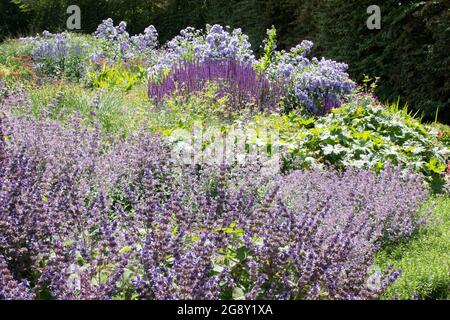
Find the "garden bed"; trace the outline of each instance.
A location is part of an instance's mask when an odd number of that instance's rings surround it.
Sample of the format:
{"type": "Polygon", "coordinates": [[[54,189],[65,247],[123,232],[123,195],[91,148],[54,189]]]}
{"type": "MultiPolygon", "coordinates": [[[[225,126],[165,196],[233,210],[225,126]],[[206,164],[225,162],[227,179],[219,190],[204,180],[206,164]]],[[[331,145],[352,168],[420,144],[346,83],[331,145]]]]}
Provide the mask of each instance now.
{"type": "Polygon", "coordinates": [[[348,77],[346,64],[310,56],[313,43],[307,40],[287,52],[276,50],[276,30],[268,30],[262,57],[256,57],[245,33],[218,25],[208,26],[203,31],[188,27],[166,44],[160,46],[156,29],[151,25],[141,34],[130,36],[123,21],[116,27],[110,18],[102,23],[94,35],[42,33],[36,36],[0,43],[0,299],[373,299],[396,298],[446,299],[450,293],[448,230],[450,129],[438,123],[426,123],[397,104],[382,104],[373,94],[374,86],[358,85],[348,77]]]}

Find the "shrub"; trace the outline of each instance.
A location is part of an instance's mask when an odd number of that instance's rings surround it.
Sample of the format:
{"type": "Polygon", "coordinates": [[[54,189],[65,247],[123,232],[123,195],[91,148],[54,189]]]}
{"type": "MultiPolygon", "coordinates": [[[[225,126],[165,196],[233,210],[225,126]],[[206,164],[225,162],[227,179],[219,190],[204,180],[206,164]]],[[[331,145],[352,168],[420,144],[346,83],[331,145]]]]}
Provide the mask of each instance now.
{"type": "Polygon", "coordinates": [[[414,110],[425,114],[428,120],[434,119],[437,108],[440,108],[440,121],[449,123],[450,118],[449,101],[450,95],[450,80],[448,74],[449,59],[447,41],[450,35],[448,27],[450,3],[446,0],[428,1],[413,0],[402,2],[379,2],[382,14],[382,28],[378,30],[369,30],[364,23],[368,17],[366,10],[373,2],[367,0],[357,1],[332,0],[319,3],[316,11],[317,25],[316,39],[325,55],[350,63],[350,72],[353,78],[358,81],[362,80],[364,74],[381,77],[381,81],[376,93],[384,100],[393,100],[400,96],[403,103],[407,102],[414,110]]]}

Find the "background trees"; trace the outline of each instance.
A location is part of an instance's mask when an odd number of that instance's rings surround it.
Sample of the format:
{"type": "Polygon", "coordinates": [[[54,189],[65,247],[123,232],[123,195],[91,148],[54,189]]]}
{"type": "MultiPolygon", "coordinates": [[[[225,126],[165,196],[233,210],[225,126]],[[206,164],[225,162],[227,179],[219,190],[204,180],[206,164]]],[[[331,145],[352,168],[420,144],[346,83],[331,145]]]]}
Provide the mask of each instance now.
{"type": "Polygon", "coordinates": [[[77,4],[82,8],[82,32],[93,32],[101,20],[107,17],[128,22],[128,29],[133,33],[141,32],[147,25],[153,24],[157,27],[162,44],[187,26],[202,27],[207,23],[217,23],[241,28],[250,36],[254,49],[258,50],[266,29],[273,25],[277,26],[279,37],[279,47],[287,49],[306,38],[316,42],[315,53],[346,62],[350,65],[350,73],[355,80],[361,80],[365,75],[382,77],[377,93],[383,100],[400,98],[414,109],[425,113],[429,120],[435,117],[436,108],[440,108],[440,121],[450,123],[450,115],[450,2],[445,0],[423,1],[416,0],[400,1],[376,0],[382,11],[382,30],[369,30],[366,26],[367,14],[365,9],[375,1],[369,0],[153,0],[98,0],[94,2],[87,0],[3,0],[0,4],[0,38],[26,33],[33,33],[44,30],[60,31],[65,28],[67,16],[65,11],[69,4],[77,4]]]}
{"type": "Polygon", "coordinates": [[[382,1],[382,30],[369,30],[365,24],[367,17],[366,8],[374,2],[370,0],[329,0],[322,3],[316,12],[318,31],[314,33],[322,51],[326,55],[350,64],[350,71],[354,79],[361,80],[364,74],[381,77],[378,93],[383,99],[395,99],[399,96],[416,110],[422,110],[430,119],[436,113],[436,107],[440,107],[440,119],[449,123],[450,117],[450,1],[420,1],[414,0],[398,2],[394,1],[382,1]]]}

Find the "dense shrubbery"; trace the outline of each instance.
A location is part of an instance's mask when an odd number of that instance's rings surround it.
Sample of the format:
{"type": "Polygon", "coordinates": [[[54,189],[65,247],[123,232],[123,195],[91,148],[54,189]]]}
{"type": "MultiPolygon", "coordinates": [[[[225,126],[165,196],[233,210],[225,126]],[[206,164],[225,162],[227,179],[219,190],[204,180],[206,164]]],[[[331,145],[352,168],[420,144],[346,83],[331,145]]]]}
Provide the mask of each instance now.
{"type": "Polygon", "coordinates": [[[406,102],[414,109],[424,113],[429,120],[434,119],[437,109],[440,109],[440,121],[449,123],[450,119],[450,80],[448,66],[450,62],[448,53],[450,34],[448,27],[450,20],[450,3],[444,0],[436,1],[424,1],[414,0],[398,2],[390,1],[385,1],[380,4],[382,12],[382,30],[368,30],[364,23],[367,18],[366,8],[374,3],[370,1],[351,1],[333,0],[321,3],[317,12],[317,23],[320,30],[315,38],[327,56],[347,62],[351,65],[350,74],[358,81],[362,80],[364,74],[381,77],[380,85],[376,93],[384,99],[396,100],[398,95],[402,97],[402,102],[406,102]]]}

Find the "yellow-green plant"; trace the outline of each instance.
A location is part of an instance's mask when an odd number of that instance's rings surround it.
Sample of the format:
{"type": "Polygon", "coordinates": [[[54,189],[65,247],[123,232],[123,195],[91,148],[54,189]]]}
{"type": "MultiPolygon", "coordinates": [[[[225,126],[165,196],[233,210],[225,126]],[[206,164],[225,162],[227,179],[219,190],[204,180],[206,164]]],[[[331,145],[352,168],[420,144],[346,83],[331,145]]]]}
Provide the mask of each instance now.
{"type": "Polygon", "coordinates": [[[100,70],[93,70],[88,73],[89,83],[92,87],[96,88],[107,89],[118,89],[127,92],[131,90],[134,86],[140,84],[144,82],[146,78],[146,71],[141,67],[137,67],[132,69],[125,66],[120,63],[114,66],[111,66],[105,63],[104,63],[100,70]]]}

